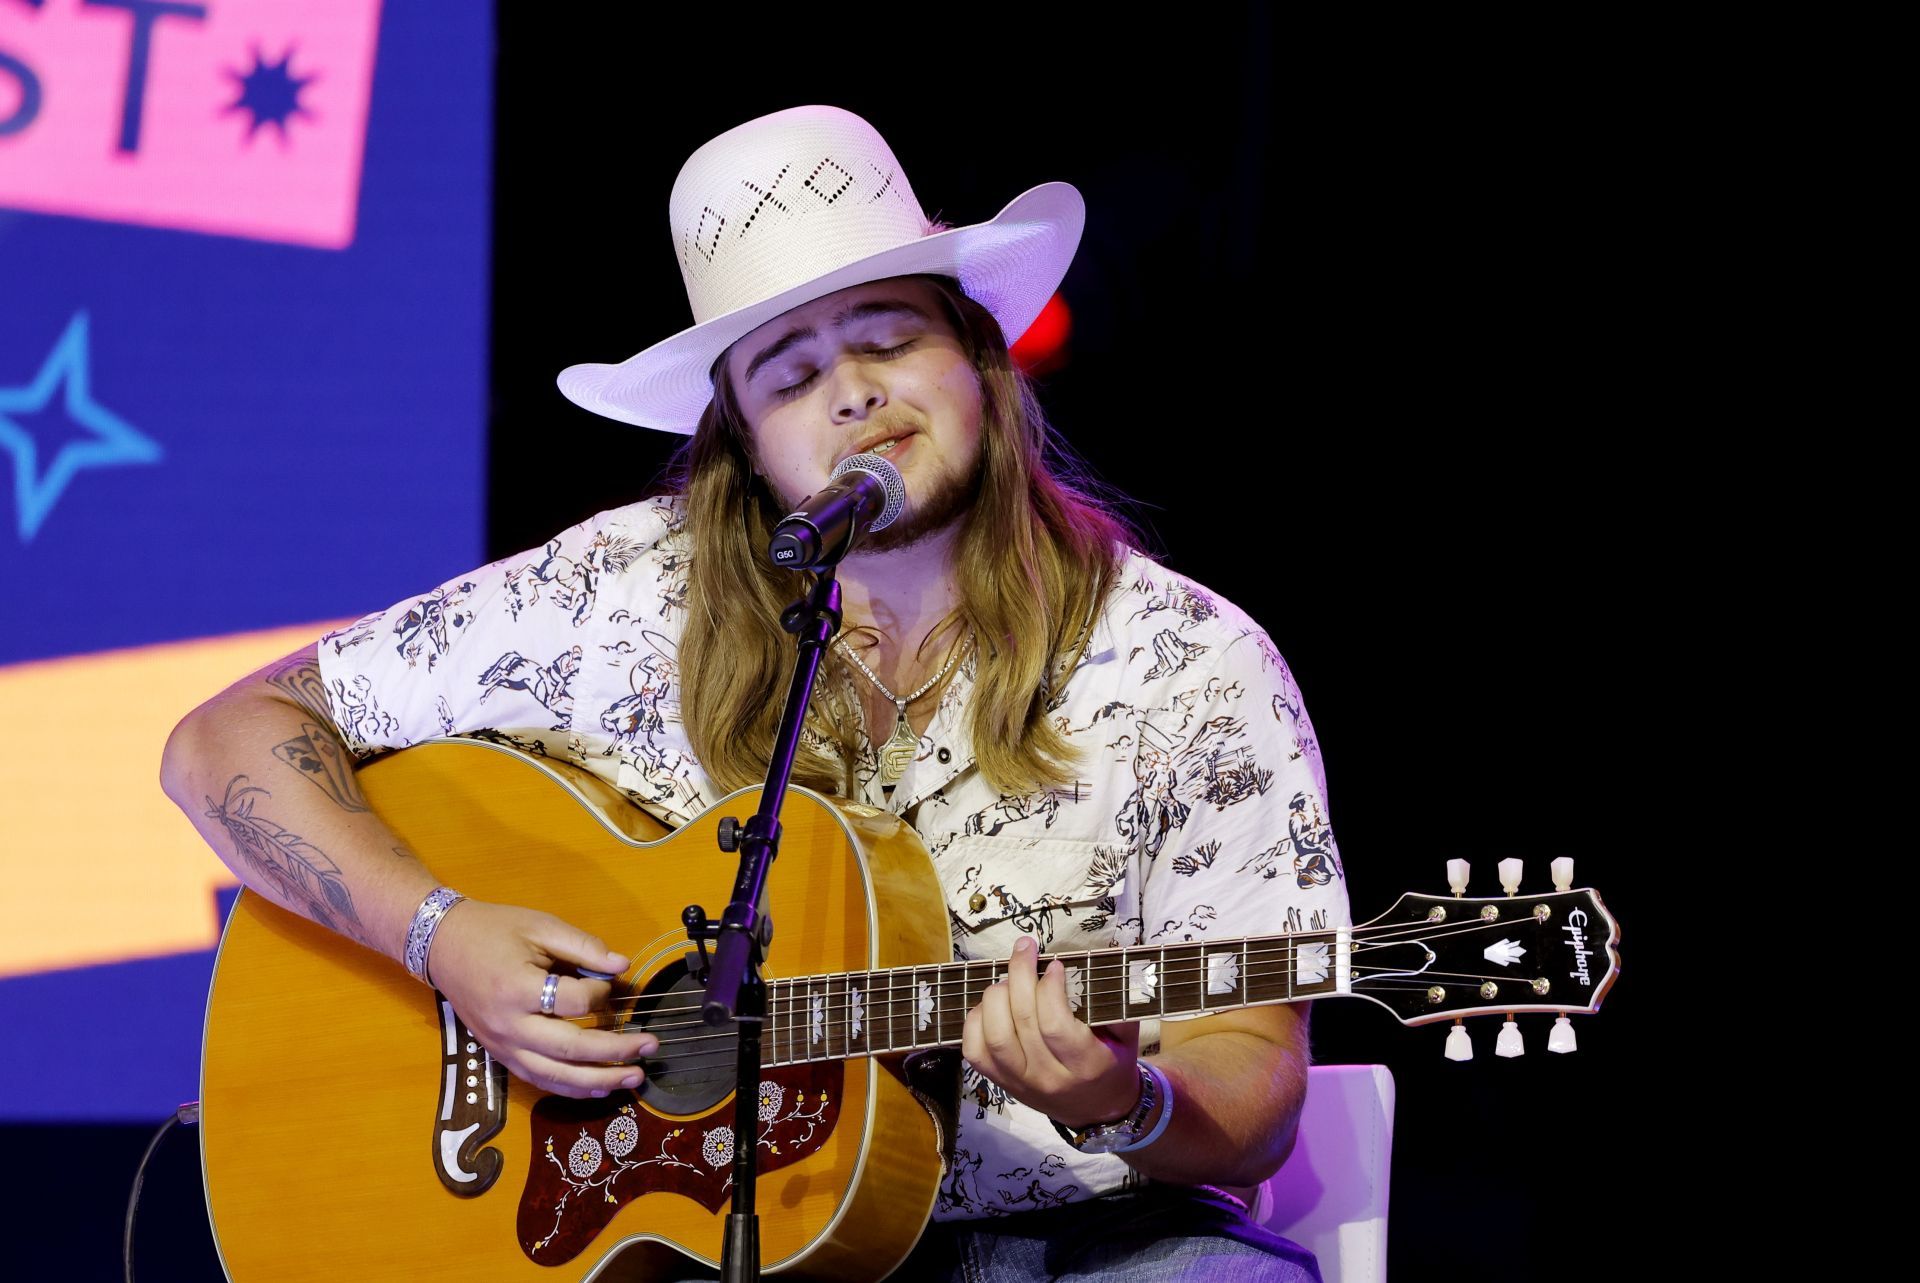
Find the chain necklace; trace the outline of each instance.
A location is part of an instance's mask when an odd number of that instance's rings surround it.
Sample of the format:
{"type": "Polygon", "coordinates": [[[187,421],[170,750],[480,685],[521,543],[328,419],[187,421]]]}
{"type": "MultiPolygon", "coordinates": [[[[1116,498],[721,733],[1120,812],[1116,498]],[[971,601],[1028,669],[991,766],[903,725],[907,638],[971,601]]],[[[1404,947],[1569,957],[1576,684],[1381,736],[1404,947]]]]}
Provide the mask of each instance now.
{"type": "Polygon", "coordinates": [[[882,695],[896,706],[897,718],[892,733],[879,750],[880,776],[884,784],[891,785],[898,781],[917,754],[919,739],[910,726],[906,713],[907,706],[932,689],[948,675],[960,658],[972,648],[976,636],[971,631],[965,646],[954,649],[939,672],[905,697],[895,695],[842,639],[835,638],[841,653],[856,666],[882,695]]]}

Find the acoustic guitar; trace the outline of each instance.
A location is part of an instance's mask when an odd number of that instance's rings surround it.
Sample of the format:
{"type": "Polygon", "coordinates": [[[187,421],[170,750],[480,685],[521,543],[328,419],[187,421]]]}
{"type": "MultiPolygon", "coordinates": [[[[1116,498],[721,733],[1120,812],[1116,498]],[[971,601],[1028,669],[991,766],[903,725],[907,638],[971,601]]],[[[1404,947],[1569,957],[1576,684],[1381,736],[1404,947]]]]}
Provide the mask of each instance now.
{"type": "MultiPolygon", "coordinates": [[[[906,1068],[915,1054],[959,1046],[964,1015],[1005,962],[954,963],[946,907],[932,864],[914,832],[890,813],[792,789],[767,905],[774,924],[762,1084],[743,1121],[733,1096],[733,1030],[701,1024],[699,958],[679,918],[685,905],[723,908],[737,864],[716,845],[721,816],[752,812],[758,790],[736,793],[672,834],[595,776],[494,742],[460,738],[428,743],[372,761],[358,775],[372,808],[449,884],[476,898],[541,908],[600,936],[635,960],[616,988],[608,1025],[653,1030],[662,1042],[640,1089],[585,1101],[551,1096],[505,1072],[442,999],[391,962],[253,893],[241,893],[224,931],[208,1002],[202,1074],[202,1160],[213,1236],[230,1278],[254,1280],[656,1280],[718,1263],[736,1143],[760,1146],[757,1196],[763,1269],[805,1279],[878,1280],[894,1269],[921,1235],[943,1174],[941,1113],[906,1068]]],[[[1590,889],[1485,898],[1408,896],[1370,924],[1337,930],[1062,955],[1077,1013],[1092,1023],[1343,996],[1369,997],[1410,1026],[1488,1012],[1595,1012],[1617,972],[1618,926],[1590,889]]]]}

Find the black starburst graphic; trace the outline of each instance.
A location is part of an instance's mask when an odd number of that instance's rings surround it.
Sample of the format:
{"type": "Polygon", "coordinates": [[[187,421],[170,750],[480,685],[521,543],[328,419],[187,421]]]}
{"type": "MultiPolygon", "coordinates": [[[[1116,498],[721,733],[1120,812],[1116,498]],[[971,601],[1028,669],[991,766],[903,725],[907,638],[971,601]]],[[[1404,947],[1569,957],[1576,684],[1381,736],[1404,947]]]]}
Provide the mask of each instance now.
{"type": "Polygon", "coordinates": [[[263,125],[273,125],[279,132],[283,146],[288,140],[287,120],[296,115],[312,120],[312,115],[300,101],[301,91],[318,77],[312,75],[296,77],[289,67],[295,52],[290,46],[278,62],[266,61],[259,47],[252,48],[253,68],[245,73],[229,68],[225,71],[239,86],[240,96],[223,110],[222,115],[244,110],[251,116],[245,137],[248,143],[263,125]]]}

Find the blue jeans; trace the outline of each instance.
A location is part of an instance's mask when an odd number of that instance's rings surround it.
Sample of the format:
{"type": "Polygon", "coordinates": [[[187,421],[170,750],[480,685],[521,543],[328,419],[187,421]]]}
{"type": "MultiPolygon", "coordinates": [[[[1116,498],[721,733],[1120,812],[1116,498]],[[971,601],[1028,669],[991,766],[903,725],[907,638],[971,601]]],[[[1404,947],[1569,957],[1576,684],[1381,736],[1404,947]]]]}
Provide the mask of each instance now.
{"type": "Polygon", "coordinates": [[[1171,1185],[1149,1185],[1138,1190],[1054,1208],[987,1220],[933,1223],[893,1279],[914,1283],[924,1280],[949,1280],[953,1283],[1038,1283],[1042,1280],[1082,1283],[1321,1283],[1313,1253],[1252,1223],[1237,1203],[1204,1190],[1171,1185]]]}
{"type": "MultiPolygon", "coordinates": [[[[1172,1185],[1149,1185],[1137,1190],[1048,1209],[983,1220],[933,1223],[888,1283],[1042,1283],[1322,1283],[1313,1253],[1250,1222],[1238,1203],[1204,1190],[1172,1185]]],[[[715,1279],[717,1273],[692,1266],[682,1277],[694,1281],[715,1279]]]]}

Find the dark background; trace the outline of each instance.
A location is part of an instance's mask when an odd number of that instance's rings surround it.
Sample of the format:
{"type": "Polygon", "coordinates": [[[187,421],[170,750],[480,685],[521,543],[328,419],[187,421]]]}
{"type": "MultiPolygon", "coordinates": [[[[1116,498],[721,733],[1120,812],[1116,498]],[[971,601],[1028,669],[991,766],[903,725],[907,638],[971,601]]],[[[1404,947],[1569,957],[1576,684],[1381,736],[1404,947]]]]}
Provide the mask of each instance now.
{"type": "MultiPolygon", "coordinates": [[[[1527,47],[1333,40],[1278,28],[1261,8],[1201,11],[1181,29],[1111,31],[1039,12],[926,15],[648,11],[644,19],[508,4],[499,17],[489,556],[507,555],[645,489],[678,441],[579,412],[552,385],[565,364],[621,359],[689,323],[664,217],[675,170],[698,144],[749,117],[812,101],[861,113],[889,138],[927,211],[957,225],[984,220],[1036,182],[1071,180],[1089,202],[1087,237],[1061,292],[1075,315],[1069,360],[1041,384],[1053,420],[1105,480],[1130,494],[1165,560],[1248,609],[1289,659],[1319,731],[1356,919],[1374,917],[1406,890],[1443,891],[1446,859],[1471,859],[1479,892],[1506,855],[1527,860],[1526,890],[1547,889],[1547,861],[1568,854],[1624,925],[1624,974],[1570,1058],[1545,1054],[1546,1017],[1525,1021],[1527,1056],[1495,1060],[1492,1021],[1474,1023],[1475,1060],[1442,1060],[1443,1028],[1406,1029],[1368,1002],[1316,1004],[1316,1059],[1388,1064],[1398,1080],[1390,1259],[1397,1280],[1603,1278],[1639,1264],[1700,1147],[1669,1111],[1694,1107],[1672,1043],[1655,1032],[1651,983],[1674,951],[1651,919],[1688,844],[1678,799],[1703,769],[1692,695],[1713,665],[1688,620],[1704,593],[1687,521],[1698,492],[1675,478],[1671,375],[1688,360],[1686,286],[1696,222],[1687,109],[1648,67],[1559,36],[1527,47]]],[[[187,1278],[198,1192],[192,1141],[176,1133],[150,1181],[182,1188],[176,1241],[164,1202],[143,1213],[143,1278],[187,1278]]],[[[144,1139],[100,1128],[99,1170],[126,1171],[144,1139]]]]}
{"type": "Polygon", "coordinates": [[[515,553],[645,487],[680,440],[599,420],[558,396],[552,375],[570,362],[620,360],[690,323],[664,216],[672,180],[686,154],[732,124],[803,102],[829,102],[865,116],[890,140],[927,212],[957,225],[985,220],[1030,185],[1066,179],[1087,197],[1088,231],[1061,292],[1075,317],[1068,362],[1040,384],[1052,421],[1105,480],[1129,494],[1165,561],[1235,601],[1265,625],[1293,668],[1319,731],[1356,920],[1380,914],[1404,891],[1444,892],[1446,859],[1469,858],[1482,893],[1507,855],[1527,860],[1526,890],[1548,889],[1548,861],[1566,854],[1624,924],[1624,975],[1572,1057],[1545,1053],[1546,1017],[1523,1021],[1529,1054],[1512,1062],[1491,1056],[1497,1021],[1474,1022],[1475,1060],[1443,1060],[1444,1026],[1409,1030],[1368,1002],[1320,1002],[1313,1016],[1318,1061],[1389,1064],[1399,1084],[1389,1263],[1396,1279],[1601,1278],[1642,1262],[1661,1188],[1683,1168],[1665,1117],[1662,1057],[1647,1008],[1659,936],[1645,918],[1655,870],[1679,859],[1670,792],[1687,771],[1686,690],[1697,675],[1679,587],[1691,567],[1676,515],[1694,502],[1670,465],[1663,386],[1678,353],[1662,308],[1685,257],[1687,133],[1651,81],[1592,45],[1555,41],[1519,58],[1465,41],[1392,50],[1371,36],[1334,44],[1279,27],[1259,6],[1116,37],[1079,17],[910,15],[794,26],[791,48],[717,47],[668,20],[605,28],[530,19],[507,8],[502,24],[494,330],[492,555],[515,553]],[[533,460],[557,468],[566,484],[528,483],[533,460]]]}

